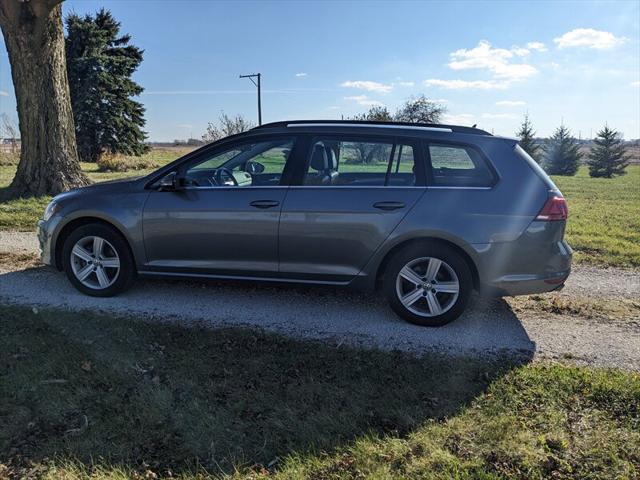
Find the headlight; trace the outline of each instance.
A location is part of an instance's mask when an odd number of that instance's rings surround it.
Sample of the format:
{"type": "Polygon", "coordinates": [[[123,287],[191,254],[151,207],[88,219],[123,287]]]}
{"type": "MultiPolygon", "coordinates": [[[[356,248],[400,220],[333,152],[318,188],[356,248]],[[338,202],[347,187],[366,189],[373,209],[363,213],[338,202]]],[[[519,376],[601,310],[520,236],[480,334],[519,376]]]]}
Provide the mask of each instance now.
{"type": "Polygon", "coordinates": [[[45,222],[49,220],[59,209],[59,204],[52,200],[47,206],[45,210],[43,215],[43,219],[45,222]]]}

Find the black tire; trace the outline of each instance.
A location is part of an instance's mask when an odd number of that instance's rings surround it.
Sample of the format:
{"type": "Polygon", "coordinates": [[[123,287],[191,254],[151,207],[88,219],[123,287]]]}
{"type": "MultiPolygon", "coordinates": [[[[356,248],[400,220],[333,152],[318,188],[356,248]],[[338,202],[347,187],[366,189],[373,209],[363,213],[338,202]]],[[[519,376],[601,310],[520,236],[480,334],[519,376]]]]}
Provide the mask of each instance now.
{"type": "Polygon", "coordinates": [[[136,275],[135,264],[127,242],[119,232],[113,228],[103,224],[94,223],[81,226],[72,232],[66,239],[63,246],[62,255],[63,268],[69,280],[75,288],[86,295],[98,297],[110,297],[126,290],[132,285],[136,275]],[[119,259],[120,269],[114,277],[113,283],[105,288],[92,288],[82,283],[76,276],[71,265],[72,259],[72,250],[76,243],[87,237],[100,237],[110,243],[109,248],[115,251],[119,259]]]}
{"type": "MultiPolygon", "coordinates": [[[[468,265],[464,258],[452,248],[438,243],[412,244],[394,254],[390,260],[385,271],[383,283],[383,289],[392,310],[399,316],[409,322],[417,325],[434,327],[444,325],[456,319],[462,314],[466,307],[473,289],[473,279],[468,265]],[[448,265],[455,274],[459,287],[457,298],[453,294],[439,293],[433,289],[436,298],[442,298],[449,305],[447,310],[438,315],[426,316],[418,314],[403,305],[399,296],[397,284],[399,274],[404,267],[414,261],[429,257],[440,260],[448,265]]],[[[423,301],[420,297],[411,307],[418,311],[418,307],[423,307],[426,313],[430,314],[426,294],[422,293],[425,297],[423,301]]],[[[449,270],[443,267],[443,272],[438,275],[450,275],[449,270]]],[[[416,287],[414,291],[419,291],[421,287],[416,287]]],[[[409,289],[413,288],[409,282],[409,289]]],[[[433,288],[437,288],[434,282],[433,288]]],[[[427,286],[431,283],[425,282],[427,286]]]]}

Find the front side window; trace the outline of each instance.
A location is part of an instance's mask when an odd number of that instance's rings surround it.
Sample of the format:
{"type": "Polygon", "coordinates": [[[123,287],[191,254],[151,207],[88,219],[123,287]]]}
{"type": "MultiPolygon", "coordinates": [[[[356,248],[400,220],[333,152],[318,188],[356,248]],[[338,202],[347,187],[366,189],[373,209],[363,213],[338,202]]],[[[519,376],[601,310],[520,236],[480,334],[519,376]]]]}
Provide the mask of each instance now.
{"type": "Polygon", "coordinates": [[[326,137],[317,139],[313,142],[304,179],[304,185],[317,186],[412,186],[416,184],[414,151],[412,146],[391,141],[374,141],[362,139],[344,140],[326,137]]]}
{"type": "Polygon", "coordinates": [[[428,151],[431,164],[432,180],[434,185],[439,186],[464,186],[487,187],[492,185],[495,179],[491,170],[484,159],[478,151],[471,147],[456,145],[434,144],[428,144],[428,151]]]}
{"type": "Polygon", "coordinates": [[[294,138],[281,138],[250,143],[237,144],[227,149],[204,157],[189,166],[183,175],[187,186],[204,187],[235,186],[243,187],[258,186],[279,186],[284,169],[294,145],[294,138]]]}

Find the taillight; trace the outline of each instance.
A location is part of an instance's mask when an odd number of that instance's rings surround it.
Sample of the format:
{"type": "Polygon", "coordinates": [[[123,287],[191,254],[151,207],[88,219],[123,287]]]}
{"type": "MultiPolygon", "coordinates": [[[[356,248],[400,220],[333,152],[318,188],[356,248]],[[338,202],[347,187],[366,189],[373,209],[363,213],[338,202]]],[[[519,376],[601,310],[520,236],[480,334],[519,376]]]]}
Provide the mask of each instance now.
{"type": "Polygon", "coordinates": [[[539,221],[553,221],[566,220],[568,217],[568,208],[566,200],[561,195],[555,194],[549,198],[536,218],[539,221]]]}

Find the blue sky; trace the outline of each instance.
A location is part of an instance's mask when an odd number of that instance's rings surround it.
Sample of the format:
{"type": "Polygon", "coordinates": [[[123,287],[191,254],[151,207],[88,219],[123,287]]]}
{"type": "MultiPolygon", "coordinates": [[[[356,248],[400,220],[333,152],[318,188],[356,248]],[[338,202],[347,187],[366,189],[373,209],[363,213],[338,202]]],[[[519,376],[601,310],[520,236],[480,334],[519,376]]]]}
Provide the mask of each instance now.
{"type": "MultiPolygon", "coordinates": [[[[134,78],[146,89],[140,99],[144,104],[150,141],[202,136],[208,121],[216,121],[222,111],[256,120],[255,90],[249,80],[239,80],[238,74],[263,73],[263,122],[299,118],[338,118],[362,112],[375,104],[384,104],[392,111],[409,96],[421,94],[444,103],[449,111],[444,121],[466,125],[474,124],[502,135],[513,135],[525,112],[529,113],[539,135],[548,136],[562,121],[578,136],[587,137],[607,122],[624,133],[625,138],[640,138],[640,4],[637,0],[582,2],[538,1],[364,2],[174,1],[134,0],[120,1],[66,0],[63,12],[92,13],[101,7],[109,8],[122,24],[122,31],[132,35],[134,43],[145,50],[145,60],[134,78]]],[[[15,102],[6,50],[2,41],[0,64],[0,110],[15,118],[15,102]]]]}

